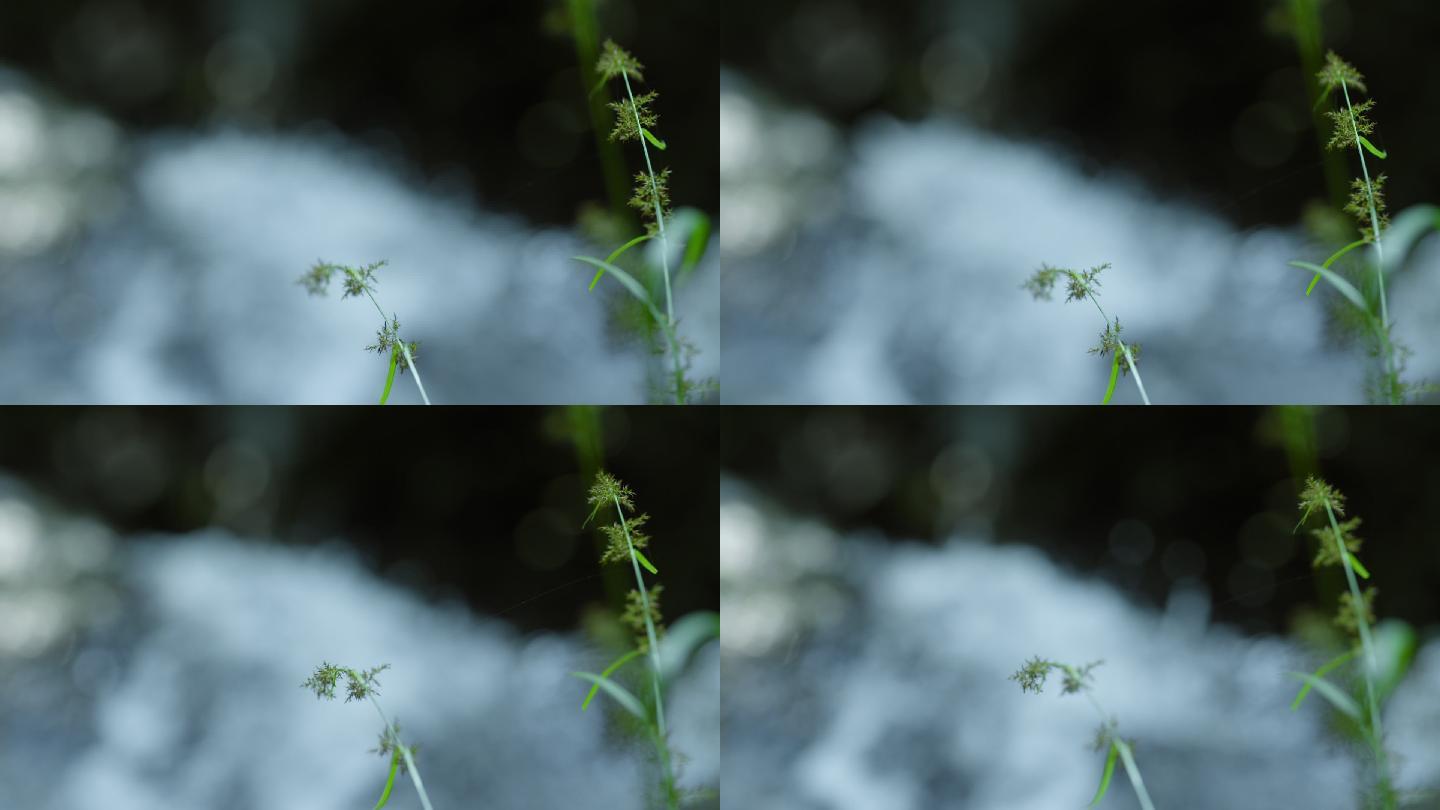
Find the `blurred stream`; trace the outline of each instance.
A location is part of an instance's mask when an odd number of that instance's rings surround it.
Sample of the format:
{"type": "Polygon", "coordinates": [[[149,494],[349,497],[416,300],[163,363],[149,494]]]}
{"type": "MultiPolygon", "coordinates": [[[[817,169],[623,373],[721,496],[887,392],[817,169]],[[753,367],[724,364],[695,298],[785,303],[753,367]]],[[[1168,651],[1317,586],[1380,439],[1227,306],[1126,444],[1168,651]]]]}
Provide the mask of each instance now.
{"type": "MultiPolygon", "coordinates": [[[[374,745],[380,724],[368,707],[319,701],[298,686],[323,660],[362,667],[389,662],[379,700],[421,747],[420,766],[435,807],[635,807],[647,783],[646,751],[606,730],[605,712],[579,713],[585,689],[568,671],[599,668],[600,653],[570,634],[520,634],[499,620],[472,615],[458,604],[434,604],[375,578],[344,547],[292,548],[209,530],[186,536],[127,538],[47,502],[11,480],[0,478],[0,763],[0,790],[5,806],[40,810],[303,807],[309,810],[370,806],[384,782],[385,763],[365,751],[374,745]]],[[[685,786],[715,785],[719,769],[719,654],[712,644],[671,688],[672,745],[687,756],[682,774],[685,786]]],[[[409,782],[397,785],[390,808],[420,807],[409,782]]]]}
{"type": "MultiPolygon", "coordinates": [[[[1161,611],[1139,606],[1107,582],[1065,570],[1034,547],[960,536],[939,547],[893,542],[872,533],[838,534],[814,518],[790,512],[745,482],[731,477],[722,483],[721,532],[726,807],[749,810],[912,810],[954,806],[974,810],[1043,810],[1081,806],[1095,791],[1104,758],[1088,748],[1099,720],[1084,699],[1062,696],[1053,680],[1042,695],[1024,694],[1008,676],[1033,655],[1076,664],[1104,659],[1094,674],[1094,695],[1134,742],[1141,770],[1157,807],[1190,809],[1275,808],[1350,810],[1361,806],[1355,766],[1366,754],[1349,749],[1326,728],[1327,706],[1318,699],[1290,712],[1297,684],[1286,672],[1317,664],[1288,638],[1246,634],[1210,621],[1211,595],[1202,587],[1175,587],[1161,611]]],[[[1440,754],[1433,731],[1440,722],[1440,644],[1430,641],[1387,706],[1385,730],[1402,790],[1440,787],[1440,754]]],[[[1103,805],[1119,809],[1139,806],[1119,773],[1103,805]]]]}

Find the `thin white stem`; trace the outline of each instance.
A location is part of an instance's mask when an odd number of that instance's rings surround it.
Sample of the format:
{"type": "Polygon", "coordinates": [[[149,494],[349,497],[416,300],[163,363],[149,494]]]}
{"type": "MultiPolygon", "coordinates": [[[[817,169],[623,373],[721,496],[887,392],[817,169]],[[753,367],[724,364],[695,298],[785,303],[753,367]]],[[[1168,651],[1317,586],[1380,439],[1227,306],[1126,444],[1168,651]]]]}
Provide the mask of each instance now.
{"type": "Polygon", "coordinates": [[[1114,743],[1118,750],[1128,777],[1143,809],[1148,810],[1155,810],[1144,784],[1138,768],[1135,762],[1129,745],[1121,739],[1115,739],[1114,743]]]}
{"type": "Polygon", "coordinates": [[[1379,706],[1374,683],[1378,670],[1378,663],[1365,611],[1365,604],[1346,548],[1331,503],[1326,499],[1326,510],[1343,567],[1345,571],[1356,622],[1365,656],[1363,669],[1371,724],[1372,745],[1380,772],[1386,784],[1390,783],[1383,744],[1383,736],[1379,706]]]}
{"type": "MultiPolygon", "coordinates": [[[[425,390],[417,367],[409,350],[406,342],[397,335],[397,342],[403,354],[425,405],[431,405],[425,390]]],[[[390,320],[369,289],[364,287],[366,294],[381,316],[383,323],[388,323],[390,320]]]]}
{"type": "MultiPolygon", "coordinates": [[[[1147,406],[1151,405],[1133,357],[1128,347],[1119,339],[1117,334],[1116,340],[1124,355],[1131,374],[1137,387],[1143,403],[1147,406]]],[[[1093,293],[1089,292],[1087,287],[1087,297],[1097,308],[1108,328],[1110,324],[1110,320],[1093,293]]]]}
{"type": "MultiPolygon", "coordinates": [[[[1368,172],[1368,167],[1360,140],[1360,135],[1349,96],[1347,83],[1342,81],[1341,85],[1352,130],[1352,134],[1362,170],[1362,175],[1365,185],[1368,205],[1377,260],[1376,273],[1381,311],[1381,336],[1385,359],[1385,369],[1387,377],[1393,374],[1393,352],[1390,342],[1387,299],[1385,287],[1383,246],[1372,184],[1368,172]]],[[[1394,403],[1393,394],[1394,386],[1387,381],[1387,397],[1394,403]]]]}
{"type": "Polygon", "coordinates": [[[433,810],[419,773],[416,767],[409,747],[402,744],[399,739],[398,731],[388,719],[372,694],[369,699],[384,723],[386,730],[386,735],[394,746],[399,750],[406,764],[406,768],[423,806],[427,810],[433,810]]]}
{"type": "Polygon", "coordinates": [[[1154,806],[1144,785],[1138,766],[1135,761],[1129,745],[1124,740],[1113,734],[1110,717],[1091,693],[1087,687],[1082,690],[1091,704],[1100,716],[1102,721],[1111,731],[1111,742],[1119,752],[1125,770],[1143,810],[1155,810],[1154,806]]]}
{"type": "Polygon", "coordinates": [[[661,240],[662,264],[667,306],[666,313],[671,327],[675,322],[668,261],[669,249],[657,178],[653,168],[635,98],[626,72],[622,71],[621,75],[625,85],[635,119],[636,130],[644,156],[649,175],[657,227],[661,240]]]}

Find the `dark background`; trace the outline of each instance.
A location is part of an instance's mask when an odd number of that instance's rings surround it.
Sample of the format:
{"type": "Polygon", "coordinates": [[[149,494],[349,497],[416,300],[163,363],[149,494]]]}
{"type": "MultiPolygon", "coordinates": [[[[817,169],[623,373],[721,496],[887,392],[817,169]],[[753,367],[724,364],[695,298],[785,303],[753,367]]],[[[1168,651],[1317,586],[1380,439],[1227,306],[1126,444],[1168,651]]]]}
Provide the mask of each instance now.
{"type": "Polygon", "coordinates": [[[502,617],[522,629],[574,629],[585,606],[605,602],[608,583],[616,600],[634,583],[631,569],[610,565],[603,576],[598,561],[598,532],[580,528],[589,511],[572,425],[592,419],[602,436],[604,466],[635,490],[638,509],[651,514],[652,560],[662,573],[665,615],[672,619],[696,609],[718,610],[717,416],[712,409],[621,408],[593,409],[494,408],[481,409],[219,408],[8,409],[0,423],[0,471],[14,475],[72,510],[98,517],[123,534],[182,533],[217,525],[251,537],[296,545],[344,541],[379,575],[437,599],[460,597],[478,612],[502,617]]]}
{"type": "MultiPolygon", "coordinates": [[[[909,119],[951,113],[1013,138],[1054,144],[1068,151],[1089,171],[1114,170],[1135,174],[1168,197],[1191,198],[1242,227],[1296,222],[1306,202],[1328,195],[1310,107],[1284,0],[1225,0],[1200,4],[1121,0],[1090,2],[1075,0],[737,0],[727,5],[722,59],[791,101],[848,126],[879,111],[909,119]],[[971,89],[961,103],[939,104],[933,74],[937,64],[971,89]]],[[[1321,47],[1334,49],[1364,73],[1374,98],[1377,144],[1391,153],[1385,167],[1392,210],[1439,199],[1440,153],[1430,147],[1440,126],[1440,63],[1431,44],[1440,39],[1440,6],[1430,0],[1393,0],[1383,3],[1320,1],[1321,47]]],[[[1348,154],[1344,171],[1358,173],[1353,154],[1348,154]]]]}
{"type": "MultiPolygon", "coordinates": [[[[563,0],[419,0],[402,4],[371,0],[8,0],[0,4],[0,64],[15,67],[72,101],[98,108],[133,130],[191,130],[221,123],[282,130],[339,128],[396,162],[416,167],[419,181],[472,190],[486,205],[543,222],[570,224],[584,202],[605,203],[606,193],[563,0]],[[223,103],[212,77],[238,37],[268,51],[274,76],[260,95],[241,105],[223,103]]],[[[672,145],[660,160],[673,168],[674,202],[718,214],[717,7],[699,0],[597,0],[601,40],[611,36],[645,63],[648,89],[659,90],[660,135],[672,145]]],[[[622,151],[632,173],[643,164],[633,142],[622,151]]]]}
{"type": "Polygon", "coordinates": [[[800,513],[813,516],[840,530],[902,541],[987,540],[1034,545],[1074,570],[1107,578],[1142,602],[1160,606],[1179,578],[1199,577],[1214,598],[1213,617],[1256,631],[1285,632],[1299,608],[1332,603],[1344,583],[1338,567],[1313,574],[1309,534],[1295,535],[1297,494],[1310,468],[1349,497],[1350,515],[1361,517],[1362,554],[1380,590],[1377,613],[1424,625],[1440,621],[1440,421],[1429,410],[1204,408],[911,408],[739,408],[724,411],[723,468],[800,513]]]}

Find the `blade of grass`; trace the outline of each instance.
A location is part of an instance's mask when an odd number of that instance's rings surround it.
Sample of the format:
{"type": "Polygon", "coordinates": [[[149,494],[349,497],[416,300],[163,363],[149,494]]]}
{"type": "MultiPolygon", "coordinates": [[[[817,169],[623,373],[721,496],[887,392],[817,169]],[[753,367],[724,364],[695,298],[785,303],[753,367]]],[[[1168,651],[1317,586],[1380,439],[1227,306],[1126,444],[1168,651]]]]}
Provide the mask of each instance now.
{"type": "MultiPolygon", "coordinates": [[[[631,240],[618,248],[609,255],[605,261],[606,264],[613,264],[617,259],[631,248],[653,238],[646,233],[631,240]]],[[[602,266],[597,272],[590,284],[588,289],[592,291],[604,275],[606,271],[602,266]]]]}
{"type": "Polygon", "coordinates": [[[1362,711],[1355,700],[1325,679],[1308,673],[1292,672],[1288,674],[1300,679],[1313,688],[1336,709],[1357,722],[1361,722],[1362,711]]]}
{"type": "Polygon", "coordinates": [[[1106,761],[1101,781],[1096,793],[1089,806],[1094,807],[1100,802],[1108,791],[1113,775],[1119,752],[1112,741],[1106,761]]]}
{"type": "MultiPolygon", "coordinates": [[[[1352,649],[1319,667],[1313,674],[1317,678],[1322,678],[1331,671],[1353,658],[1356,651],[1352,649]]],[[[1302,687],[1291,705],[1292,711],[1297,710],[1312,689],[1312,683],[1306,682],[1302,687]]]]}
{"type": "Polygon", "coordinates": [[[584,680],[590,681],[606,691],[620,706],[642,721],[648,721],[645,710],[639,699],[623,687],[608,678],[594,673],[584,672],[570,672],[571,675],[584,680]]]}
{"type": "Polygon", "coordinates": [[[393,349],[385,384],[379,403],[381,406],[388,404],[388,399],[391,393],[398,363],[399,355],[398,345],[393,349]]]}
{"type": "Polygon", "coordinates": [[[374,810],[380,810],[388,803],[393,787],[395,778],[401,759],[400,751],[397,747],[392,755],[392,759],[390,768],[386,783],[382,794],[377,803],[374,810]]]}
{"type": "Polygon", "coordinates": [[[659,324],[667,324],[668,320],[657,308],[644,286],[627,272],[612,264],[592,257],[584,256],[574,256],[574,260],[588,264],[611,274],[639,301],[644,304],[659,324]]]}
{"type": "Polygon", "coordinates": [[[1364,136],[1356,134],[1359,141],[1371,154],[1380,159],[1387,159],[1387,153],[1376,146],[1364,136]]]}
{"type": "MultiPolygon", "coordinates": [[[[601,678],[608,678],[621,667],[641,654],[640,650],[633,649],[611,663],[601,674],[601,678]]],[[[587,710],[589,705],[600,689],[600,685],[597,681],[592,686],[582,703],[582,711],[587,710]]]]}
{"type": "MultiPolygon", "coordinates": [[[[1368,243],[1367,239],[1361,239],[1351,243],[1342,248],[1333,254],[1323,262],[1321,266],[1328,269],[1334,262],[1352,250],[1368,243]]],[[[1306,296],[1309,296],[1322,276],[1318,272],[1312,279],[1306,290],[1306,296]]]]}
{"type": "Polygon", "coordinates": [[[1368,312],[1364,299],[1356,288],[1342,277],[1328,268],[1308,262],[1296,260],[1291,260],[1288,264],[1297,268],[1309,270],[1319,276],[1323,276],[1332,286],[1352,303],[1363,311],[1368,312]]]}
{"type": "Polygon", "coordinates": [[[1102,401],[1102,405],[1106,405],[1110,404],[1118,378],[1119,370],[1119,353],[1112,353],[1112,365],[1108,385],[1102,401]]]}
{"type": "Polygon", "coordinates": [[[659,574],[658,570],[645,556],[639,549],[635,549],[635,553],[641,565],[653,575],[657,575],[659,574]]]}

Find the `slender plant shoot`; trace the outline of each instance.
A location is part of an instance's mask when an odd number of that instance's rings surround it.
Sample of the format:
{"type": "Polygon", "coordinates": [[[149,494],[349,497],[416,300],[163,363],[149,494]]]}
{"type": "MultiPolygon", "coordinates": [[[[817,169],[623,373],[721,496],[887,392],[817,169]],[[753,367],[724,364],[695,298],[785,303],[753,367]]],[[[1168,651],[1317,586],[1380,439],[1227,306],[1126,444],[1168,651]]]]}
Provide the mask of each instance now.
{"type": "Polygon", "coordinates": [[[1122,329],[1118,316],[1112,321],[1098,301],[1099,275],[1111,266],[1107,263],[1083,271],[1054,267],[1044,264],[1021,286],[1036,300],[1051,300],[1055,284],[1063,274],[1067,281],[1067,302],[1090,300],[1100,313],[1106,325],[1097,346],[1089,349],[1089,353],[1112,359],[1109,382],[1101,404],[1110,404],[1118,376],[1122,371],[1133,378],[1144,405],[1151,405],[1137,367],[1141,346],[1136,343],[1126,343],[1120,337],[1122,329]]]}
{"type": "Polygon", "coordinates": [[[336,699],[336,689],[343,677],[347,703],[353,700],[368,700],[380,716],[383,726],[379,744],[374,752],[390,759],[390,770],[383,792],[376,806],[376,810],[385,806],[389,799],[397,769],[401,764],[410,777],[425,810],[433,810],[414,760],[415,747],[403,744],[400,738],[400,726],[387,717],[376,698],[379,693],[378,675],[389,668],[389,663],[364,671],[332,665],[325,661],[301,687],[313,691],[317,698],[336,699]]]}
{"type": "Polygon", "coordinates": [[[1346,514],[1345,496],[1323,480],[1310,476],[1300,496],[1301,518],[1297,530],[1315,516],[1324,515],[1326,523],[1310,532],[1318,543],[1312,566],[1317,569],[1339,565],[1344,570],[1348,591],[1341,596],[1334,624],[1346,636],[1359,642],[1358,649],[1354,647],[1323,665],[1313,673],[1290,673],[1304,683],[1291,708],[1297,709],[1312,689],[1320,694],[1338,710],[1357,723],[1374,756],[1377,785],[1384,808],[1395,808],[1396,794],[1390,774],[1384,744],[1377,681],[1380,669],[1371,627],[1375,623],[1374,603],[1378,590],[1372,586],[1360,588],[1358,579],[1370,580],[1371,574],[1357,557],[1363,542],[1355,533],[1361,522],[1359,516],[1340,521],[1346,514]],[[1361,658],[1360,671],[1365,688],[1366,710],[1362,711],[1345,691],[1326,680],[1328,673],[1354,660],[1358,651],[1361,658]]]}
{"type": "Polygon", "coordinates": [[[586,524],[603,510],[614,508],[617,521],[600,527],[608,542],[599,561],[603,564],[630,564],[637,586],[629,592],[621,619],[635,634],[635,648],[622,655],[601,673],[576,672],[572,674],[593,684],[582,705],[586,709],[598,690],[603,689],[625,710],[647,725],[660,766],[660,793],[666,808],[679,808],[679,798],[668,740],[663,697],[662,672],[659,641],[664,631],[659,599],[664,586],[647,587],[642,568],[656,576],[659,571],[644,553],[652,538],[642,530],[649,519],[648,514],[636,514],[633,491],[607,472],[600,471],[589,491],[588,503],[593,507],[586,524]],[[642,702],[610,677],[628,662],[642,655],[648,658],[653,696],[653,712],[647,711],[642,702]]]}
{"type": "Polygon", "coordinates": [[[381,326],[377,333],[376,343],[366,347],[367,351],[390,357],[390,366],[380,404],[387,404],[397,366],[400,372],[410,370],[422,400],[427,405],[431,404],[414,361],[420,344],[400,339],[400,323],[396,314],[387,316],[374,294],[376,283],[375,272],[389,264],[384,260],[357,268],[319,261],[297,281],[313,296],[327,294],[330,280],[337,274],[341,274],[344,287],[342,298],[366,296],[372,303],[381,317],[381,326]]]}
{"type": "Polygon", "coordinates": [[[1101,724],[1097,731],[1093,746],[1096,751],[1107,750],[1107,757],[1100,784],[1089,806],[1096,807],[1108,791],[1117,757],[1121,762],[1143,810],[1155,810],[1133,755],[1133,743],[1120,737],[1116,720],[1105,712],[1092,693],[1091,672],[1103,662],[1096,661],[1080,666],[1048,661],[1037,656],[1026,662],[1010,679],[1019,682],[1023,692],[1040,693],[1051,670],[1058,671],[1062,674],[1062,695],[1083,693],[1101,718],[1101,724]]]}
{"type": "MultiPolygon", "coordinates": [[[[634,190],[628,204],[639,212],[645,231],[614,250],[604,259],[588,256],[573,257],[596,269],[590,284],[591,291],[606,274],[613,276],[643,307],[663,336],[666,346],[659,352],[670,356],[669,397],[677,404],[686,404],[699,386],[686,375],[695,351],[692,345],[679,337],[674,312],[667,223],[672,217],[669,183],[672,171],[667,168],[656,171],[651,155],[651,147],[664,152],[669,146],[655,134],[660,117],[653,107],[659,93],[652,91],[636,95],[633,84],[644,81],[644,67],[633,55],[610,40],[606,40],[595,69],[600,79],[597,89],[614,80],[620,80],[625,90],[623,99],[608,104],[615,115],[614,127],[609,136],[611,142],[637,141],[641,147],[645,169],[636,174],[634,190]],[[633,248],[655,239],[659,240],[664,301],[663,312],[645,284],[616,263],[633,248]]],[[[681,273],[685,272],[699,257],[692,255],[695,233],[692,234],[681,273]]],[[[697,229],[703,237],[709,234],[706,227],[697,229]]]]}

